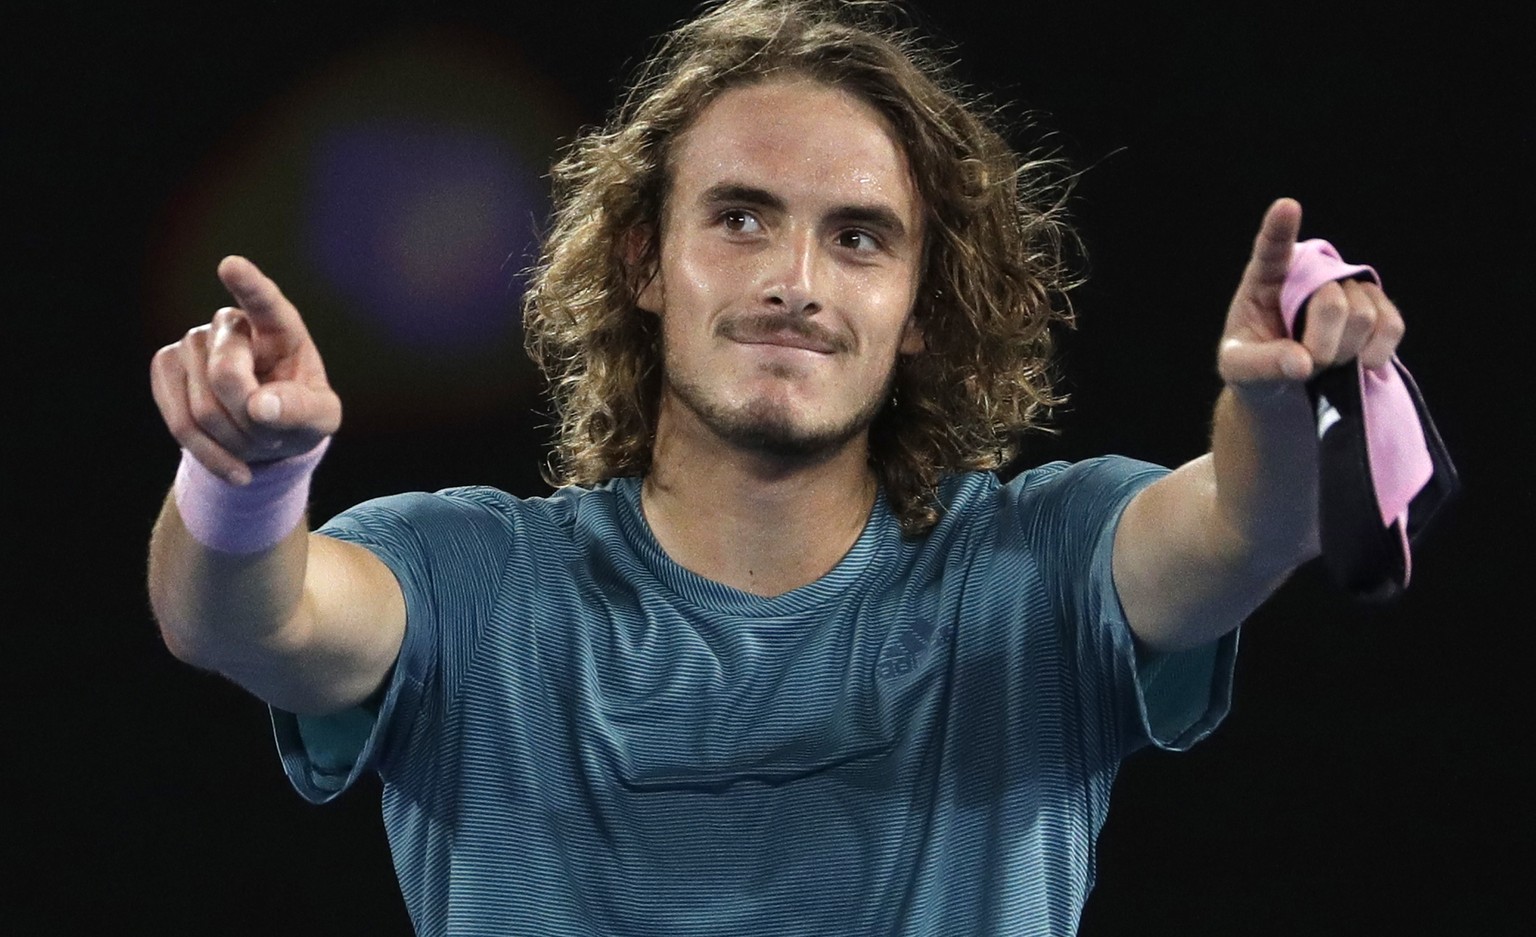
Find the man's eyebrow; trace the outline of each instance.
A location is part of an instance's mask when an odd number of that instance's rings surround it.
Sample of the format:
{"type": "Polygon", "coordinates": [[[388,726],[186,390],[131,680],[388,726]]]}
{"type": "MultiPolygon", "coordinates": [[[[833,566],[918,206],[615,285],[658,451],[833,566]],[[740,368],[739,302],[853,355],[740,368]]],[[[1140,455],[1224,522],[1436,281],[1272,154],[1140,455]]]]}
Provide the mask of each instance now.
{"type": "Polygon", "coordinates": [[[781,212],[787,210],[787,204],[784,199],[765,189],[734,182],[723,182],[712,186],[705,190],[700,198],[700,203],[707,206],[726,204],[736,204],[768,209],[781,212]]]}
{"type": "Polygon", "coordinates": [[[900,239],[906,235],[906,227],[897,213],[887,206],[878,204],[840,206],[829,213],[830,220],[839,225],[849,224],[871,228],[889,238],[900,239]]]}
{"type": "MultiPolygon", "coordinates": [[[[835,207],[828,214],[828,220],[837,225],[850,224],[872,228],[890,238],[899,239],[906,235],[906,227],[897,212],[884,204],[853,204],[835,207]]],[[[787,202],[781,197],[763,188],[740,183],[722,182],[708,188],[701,194],[700,203],[705,206],[728,205],[740,205],[762,208],[780,212],[787,210],[787,202]]]]}

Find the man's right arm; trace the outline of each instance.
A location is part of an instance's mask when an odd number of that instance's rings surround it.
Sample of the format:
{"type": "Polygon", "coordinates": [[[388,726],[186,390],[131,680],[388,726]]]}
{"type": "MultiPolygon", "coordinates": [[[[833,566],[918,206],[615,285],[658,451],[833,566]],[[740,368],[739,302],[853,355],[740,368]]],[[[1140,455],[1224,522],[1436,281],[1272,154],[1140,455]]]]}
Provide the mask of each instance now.
{"type": "Polygon", "coordinates": [[[199,544],[188,532],[172,496],[167,498],[150,542],[149,595],[167,647],[181,661],[221,673],[271,705],[298,714],[321,715],[358,705],[372,695],[388,674],[403,639],[406,615],[403,594],[391,571],[366,548],[309,532],[303,523],[272,549],[252,554],[222,553],[199,544]]]}
{"type": "Polygon", "coordinates": [[[221,309],[211,322],[157,353],[150,372],[155,398],[170,432],[203,470],[181,479],[164,505],[150,543],[149,588],[151,603],[168,647],[180,660],[222,673],[273,706],[301,714],[324,714],[362,703],[383,683],[403,641],[406,611],[402,591],[390,570],[367,549],[311,533],[301,515],[285,520],[267,542],[209,545],[209,528],[225,500],[239,500],[266,465],[311,451],[340,425],[340,405],[300,316],[272,282],[245,259],[228,258],[218,273],[241,307],[221,309]],[[195,499],[197,509],[188,516],[180,499],[195,499]]]}

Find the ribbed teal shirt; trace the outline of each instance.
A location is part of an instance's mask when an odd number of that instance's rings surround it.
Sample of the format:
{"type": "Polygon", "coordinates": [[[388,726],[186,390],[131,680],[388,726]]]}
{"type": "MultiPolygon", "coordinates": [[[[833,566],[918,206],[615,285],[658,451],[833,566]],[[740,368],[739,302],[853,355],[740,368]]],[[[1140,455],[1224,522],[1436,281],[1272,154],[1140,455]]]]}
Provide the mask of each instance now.
{"type": "Polygon", "coordinates": [[[1111,579],[1111,540],[1125,502],[1166,469],[1115,457],[1032,469],[1004,485],[989,473],[953,476],[940,489],[947,513],[926,537],[905,539],[882,497],[850,553],[817,582],[770,599],[709,582],[668,560],[640,513],[638,478],[526,500],[484,487],[382,498],[342,513],[321,532],[369,547],[396,573],[409,617],[403,647],[378,710],[310,720],[273,712],[279,747],[289,776],[305,798],[324,802],[369,769],[383,776],[385,825],[408,910],[420,935],[1071,935],[1093,880],[1093,851],[1120,759],[1147,742],[1179,749],[1206,735],[1227,709],[1236,636],[1191,653],[1139,662],[1111,579]]]}

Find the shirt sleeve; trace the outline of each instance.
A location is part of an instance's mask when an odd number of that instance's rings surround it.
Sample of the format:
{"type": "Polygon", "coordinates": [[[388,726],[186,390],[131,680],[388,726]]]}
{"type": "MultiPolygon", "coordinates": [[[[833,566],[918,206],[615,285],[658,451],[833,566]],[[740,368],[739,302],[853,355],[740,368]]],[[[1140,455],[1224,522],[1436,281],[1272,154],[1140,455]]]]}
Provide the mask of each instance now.
{"type": "Polygon", "coordinates": [[[285,772],[302,797],[317,804],[331,800],[372,770],[387,778],[433,733],[429,730],[442,719],[491,613],[510,537],[509,524],[486,499],[465,490],[435,494],[411,493],[373,500],[343,512],[316,532],[366,547],[387,565],[400,585],[405,601],[407,622],[400,652],[381,690],[361,706],[323,717],[301,716],[271,707],[274,734],[285,772]]]}
{"type": "Polygon", "coordinates": [[[1074,464],[1054,463],[1027,474],[1020,499],[1035,501],[1030,535],[1059,620],[1068,628],[1067,653],[1073,656],[1083,694],[1079,702],[1083,724],[1101,727],[1121,756],[1149,744],[1169,750],[1184,750],[1209,735],[1229,711],[1237,641],[1236,630],[1211,643],[1182,652],[1154,653],[1140,646],[1132,634],[1113,577],[1113,547],[1116,530],[1127,505],[1137,493],[1168,473],[1167,468],[1112,455],[1074,464]]]}

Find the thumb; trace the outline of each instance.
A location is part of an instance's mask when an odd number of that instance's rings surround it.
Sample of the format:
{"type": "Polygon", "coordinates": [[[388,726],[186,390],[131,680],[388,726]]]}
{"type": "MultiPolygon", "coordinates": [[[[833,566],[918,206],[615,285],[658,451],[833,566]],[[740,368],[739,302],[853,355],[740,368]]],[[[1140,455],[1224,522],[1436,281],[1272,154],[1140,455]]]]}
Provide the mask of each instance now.
{"type": "Polygon", "coordinates": [[[265,429],[282,432],[307,432],[319,436],[332,435],[339,427],[341,419],[341,403],[338,396],[327,386],[313,386],[293,381],[278,381],[263,385],[247,399],[246,409],[252,421],[265,429]]]}
{"type": "Polygon", "coordinates": [[[1218,370],[1225,384],[1236,386],[1264,382],[1290,382],[1306,380],[1313,373],[1313,361],[1305,347],[1289,338],[1263,341],[1250,341],[1234,338],[1223,342],[1218,355],[1218,370]]]}

